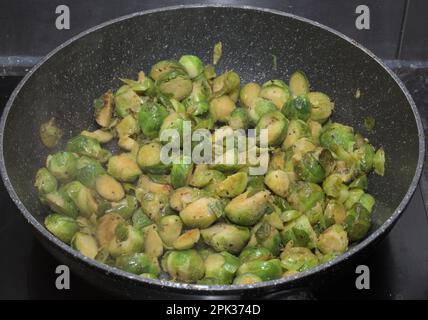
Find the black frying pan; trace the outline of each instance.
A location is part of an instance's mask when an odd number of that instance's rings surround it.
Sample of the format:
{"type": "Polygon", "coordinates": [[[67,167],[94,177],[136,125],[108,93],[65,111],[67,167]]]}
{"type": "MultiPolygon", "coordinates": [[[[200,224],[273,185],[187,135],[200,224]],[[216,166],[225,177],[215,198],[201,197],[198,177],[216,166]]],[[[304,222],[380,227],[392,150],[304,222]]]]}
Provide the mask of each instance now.
{"type": "Polygon", "coordinates": [[[421,121],[417,110],[407,90],[392,72],[374,55],[353,41],[335,31],[311,21],[277,11],[244,7],[181,6],[171,8],[142,12],[111,21],[80,34],[53,51],[32,69],[14,91],[3,113],[0,128],[0,167],[3,180],[12,198],[48,250],[73,270],[97,285],[130,297],[141,298],[192,295],[258,295],[308,284],[326,273],[331,274],[351,260],[363,255],[386,234],[396,222],[415,190],[422,168],[424,152],[424,140],[421,121]],[[334,119],[352,126],[366,135],[375,146],[383,146],[387,156],[385,177],[371,177],[369,192],[377,198],[372,229],[368,237],[335,260],[306,272],[287,278],[245,286],[201,286],[146,279],[119,270],[86,258],[50,234],[43,226],[45,212],[38,199],[33,183],[36,170],[43,164],[47,154],[53,152],[44,147],[38,139],[39,125],[54,116],[66,133],[64,139],[93,126],[92,100],[108,89],[119,87],[119,77],[134,77],[139,70],[147,70],[156,61],[189,53],[198,55],[207,62],[211,60],[213,44],[222,40],[224,53],[219,65],[221,70],[234,69],[242,76],[243,82],[256,81],[260,83],[273,78],[287,79],[295,69],[302,69],[307,73],[313,88],[327,93],[335,101],[334,119]],[[376,132],[368,135],[362,124],[367,115],[376,118],[376,132]],[[278,70],[272,69],[272,54],[278,57],[278,70]],[[362,94],[358,100],[353,96],[358,88],[362,94]]]}

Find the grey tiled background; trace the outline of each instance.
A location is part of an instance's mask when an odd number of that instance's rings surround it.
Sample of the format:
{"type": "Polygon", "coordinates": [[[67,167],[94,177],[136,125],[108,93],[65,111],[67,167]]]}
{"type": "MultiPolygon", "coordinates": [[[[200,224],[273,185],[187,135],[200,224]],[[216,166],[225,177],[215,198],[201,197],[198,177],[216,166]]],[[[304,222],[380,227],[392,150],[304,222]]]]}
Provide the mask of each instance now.
{"type": "Polygon", "coordinates": [[[257,0],[180,0],[45,0],[0,0],[0,75],[31,65],[55,47],[74,35],[90,27],[113,18],[137,11],[179,4],[206,3],[248,5],[275,9],[285,11],[315,20],[340,31],[366,46],[383,59],[428,60],[428,25],[426,15],[428,11],[428,1],[424,0],[257,0]],[[71,30],[56,30],[55,25],[55,8],[61,4],[69,5],[71,13],[71,30]],[[371,30],[358,30],[355,26],[355,20],[357,16],[354,9],[361,4],[369,6],[371,15],[371,30]]]}

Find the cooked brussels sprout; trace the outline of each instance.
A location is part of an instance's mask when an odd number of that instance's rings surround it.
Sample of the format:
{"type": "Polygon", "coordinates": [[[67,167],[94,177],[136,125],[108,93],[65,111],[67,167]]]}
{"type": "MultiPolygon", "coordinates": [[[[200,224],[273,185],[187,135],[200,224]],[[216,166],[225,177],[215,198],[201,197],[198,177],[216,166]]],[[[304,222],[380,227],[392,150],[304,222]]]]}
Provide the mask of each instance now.
{"type": "Polygon", "coordinates": [[[132,223],[134,227],[140,230],[142,230],[146,227],[154,223],[144,212],[140,207],[139,209],[135,210],[132,216],[132,223]]]}
{"type": "Polygon", "coordinates": [[[143,134],[149,138],[154,138],[158,136],[163,122],[168,115],[168,112],[165,107],[157,103],[145,102],[142,106],[139,112],[138,117],[139,125],[143,134]]]}
{"type": "Polygon", "coordinates": [[[244,285],[257,283],[263,281],[262,278],[252,273],[243,273],[243,274],[236,276],[233,282],[233,284],[238,285],[244,285]]]}
{"type": "Polygon", "coordinates": [[[217,170],[210,170],[211,172],[211,177],[209,182],[204,188],[205,191],[210,194],[216,194],[216,191],[220,182],[227,178],[226,177],[222,172],[221,172],[217,170]]]}
{"type": "Polygon", "coordinates": [[[112,177],[106,174],[102,175],[100,175],[96,180],[95,187],[97,192],[105,199],[110,201],[114,201],[116,202],[121,200],[125,195],[124,189],[120,183],[112,177]]]}
{"type": "Polygon", "coordinates": [[[302,120],[296,119],[289,121],[288,127],[287,134],[284,141],[283,142],[282,146],[284,150],[285,150],[293,146],[298,140],[302,138],[306,138],[310,137],[310,130],[307,123],[302,120]]]}
{"type": "Polygon", "coordinates": [[[131,195],[126,195],[121,201],[112,203],[112,207],[106,210],[105,213],[109,213],[114,212],[119,214],[125,219],[130,219],[133,214],[137,208],[138,204],[136,197],[135,197],[131,195]]]}
{"type": "Polygon", "coordinates": [[[192,81],[188,77],[186,73],[178,70],[174,70],[163,74],[156,80],[156,85],[160,93],[170,96],[179,101],[184,99],[189,96],[192,91],[193,85],[192,81]]]}
{"type": "Polygon", "coordinates": [[[327,203],[324,213],[326,224],[329,226],[333,224],[343,224],[346,217],[346,209],[343,204],[335,200],[329,200],[327,203]]]}
{"type": "Polygon", "coordinates": [[[243,86],[240,92],[240,101],[243,106],[248,109],[252,108],[257,98],[259,97],[261,89],[260,85],[256,83],[247,83],[247,84],[243,86]]]}
{"type": "Polygon", "coordinates": [[[76,173],[77,165],[77,157],[73,153],[65,151],[61,151],[47,157],[47,167],[50,172],[54,175],[54,177],[61,181],[65,181],[73,179],[76,173]]]}
{"type": "Polygon", "coordinates": [[[58,186],[58,183],[55,177],[49,170],[45,168],[40,168],[37,172],[35,180],[35,187],[38,189],[39,195],[42,195],[56,191],[58,186]]]}
{"type": "Polygon", "coordinates": [[[247,111],[243,108],[237,107],[239,108],[234,109],[230,116],[229,121],[229,125],[232,129],[236,130],[240,129],[244,129],[244,130],[248,128],[248,121],[249,123],[248,115],[247,111]]]}
{"type": "Polygon", "coordinates": [[[288,174],[282,170],[272,170],[267,173],[264,179],[264,183],[269,187],[269,189],[279,196],[284,197],[287,195],[290,183],[288,174]]]}
{"type": "Polygon", "coordinates": [[[193,55],[184,55],[179,59],[179,63],[183,65],[183,66],[190,78],[195,78],[202,73],[204,68],[202,62],[197,56],[193,55]]]}
{"type": "Polygon", "coordinates": [[[279,145],[283,142],[287,132],[288,125],[288,121],[281,112],[277,111],[273,111],[275,112],[270,112],[263,115],[260,119],[257,124],[256,129],[258,133],[263,129],[268,129],[268,142],[267,140],[269,146],[275,146],[279,145]]]}
{"type": "Polygon", "coordinates": [[[73,201],[69,197],[66,192],[62,190],[58,190],[47,194],[43,196],[44,202],[55,212],[67,216],[75,218],[78,214],[78,209],[73,201]]]}
{"type": "Polygon", "coordinates": [[[377,150],[373,159],[373,164],[375,173],[381,176],[385,175],[384,174],[385,168],[385,153],[383,148],[381,148],[377,150]]]}
{"type": "Polygon", "coordinates": [[[252,236],[249,243],[249,246],[260,246],[266,248],[271,252],[273,256],[277,256],[279,254],[281,247],[281,237],[278,231],[272,226],[266,222],[262,222],[255,226],[252,231],[252,236]]]}
{"type": "Polygon", "coordinates": [[[171,71],[177,70],[185,72],[184,71],[184,67],[178,62],[174,60],[162,60],[153,65],[150,71],[149,75],[152,79],[156,81],[157,80],[163,75],[171,71]]]}
{"type": "Polygon", "coordinates": [[[194,171],[189,182],[190,185],[194,187],[201,188],[202,188],[208,185],[213,178],[214,174],[214,171],[209,169],[207,165],[205,164],[197,164],[195,167],[194,171]]]}
{"type": "Polygon", "coordinates": [[[176,239],[173,244],[174,248],[178,250],[184,250],[193,248],[199,240],[200,238],[200,230],[198,229],[192,229],[185,232],[176,239]]]}
{"type": "Polygon", "coordinates": [[[233,198],[244,192],[247,186],[248,181],[248,177],[247,173],[243,172],[239,172],[229,176],[224,180],[219,183],[216,190],[218,195],[221,197],[233,198]]]}
{"type": "Polygon", "coordinates": [[[290,78],[289,85],[290,90],[293,96],[298,96],[309,93],[309,87],[310,87],[308,79],[305,74],[301,71],[297,71],[292,74],[290,78]]]}
{"type": "Polygon", "coordinates": [[[303,247],[307,247],[312,250],[316,245],[317,236],[307,216],[303,215],[296,219],[289,222],[285,224],[284,228],[281,232],[281,236],[283,244],[286,245],[292,240],[294,246],[303,247]]]}
{"type": "Polygon", "coordinates": [[[112,176],[118,180],[124,182],[132,182],[136,180],[142,172],[141,171],[136,162],[134,157],[131,154],[122,154],[113,156],[109,159],[107,167],[107,172],[112,176]]]}
{"type": "Polygon", "coordinates": [[[42,142],[46,147],[51,148],[55,147],[61,138],[63,134],[63,130],[62,130],[56,125],[55,120],[54,118],[51,118],[48,122],[44,123],[40,126],[40,137],[42,142]]]}
{"type": "Polygon", "coordinates": [[[160,272],[160,268],[159,263],[157,259],[153,257],[151,257],[144,253],[136,253],[124,255],[117,257],[115,264],[116,267],[125,271],[135,274],[141,274],[146,273],[157,276],[160,272]]]}
{"type": "Polygon", "coordinates": [[[262,89],[259,94],[260,97],[264,98],[273,102],[277,107],[280,110],[290,97],[289,87],[281,80],[270,80],[263,84],[262,89]]]}
{"type": "Polygon", "coordinates": [[[144,236],[144,252],[150,257],[155,257],[157,258],[163,255],[163,243],[161,238],[158,233],[156,225],[152,225],[148,226],[143,232],[144,236]]]}
{"type": "Polygon", "coordinates": [[[137,163],[145,173],[159,174],[168,173],[169,169],[169,166],[162,163],[161,160],[161,149],[162,147],[160,143],[155,141],[143,145],[139,150],[137,156],[137,163]]]}
{"type": "Polygon", "coordinates": [[[334,152],[331,148],[335,145],[342,147],[346,151],[351,151],[355,143],[355,140],[352,128],[338,123],[330,123],[325,126],[320,136],[320,145],[324,148],[329,149],[334,152]]]}
{"type": "MultiPolygon", "coordinates": [[[[236,90],[238,89],[239,91],[240,83],[240,79],[239,75],[235,72],[231,71],[227,71],[213,80],[212,87],[213,94],[216,98],[217,97],[225,95],[231,95],[236,94],[236,90]]],[[[236,100],[231,97],[232,101],[236,100]]]]}
{"type": "Polygon", "coordinates": [[[95,119],[98,125],[105,128],[109,127],[111,123],[114,106],[114,96],[111,90],[110,90],[105,93],[99,98],[94,100],[94,103],[93,103],[95,111],[95,119]]]}
{"type": "Polygon", "coordinates": [[[205,243],[210,246],[215,250],[219,252],[226,251],[235,254],[239,253],[248,242],[250,238],[250,231],[245,227],[236,226],[231,224],[222,223],[218,223],[206,229],[201,230],[201,235],[205,243]]]}
{"type": "Polygon", "coordinates": [[[325,171],[321,165],[312,153],[308,152],[302,158],[295,166],[295,170],[299,177],[304,181],[315,183],[319,183],[323,181],[325,177],[325,171]]]}
{"type": "Polygon", "coordinates": [[[170,176],[171,178],[171,183],[174,188],[178,188],[183,187],[188,185],[190,180],[193,169],[193,164],[190,158],[182,157],[180,157],[179,161],[175,163],[173,163],[171,170],[170,176]]]}
{"type": "Polygon", "coordinates": [[[342,253],[347,250],[348,242],[348,237],[346,232],[342,226],[338,224],[335,224],[330,227],[320,234],[317,245],[317,247],[323,254],[342,253]]]}
{"type": "Polygon", "coordinates": [[[267,248],[263,247],[257,247],[249,246],[245,248],[244,248],[240,254],[239,258],[242,264],[248,261],[259,260],[265,261],[273,258],[272,252],[267,248]]]}
{"type": "Polygon", "coordinates": [[[71,242],[72,247],[80,252],[87,257],[94,259],[96,256],[98,252],[98,245],[95,238],[92,236],[88,234],[80,232],[76,232],[71,242]]]}
{"type": "Polygon", "coordinates": [[[355,203],[351,209],[347,211],[347,215],[344,222],[345,224],[345,229],[347,233],[348,237],[351,242],[358,241],[365,237],[371,226],[371,217],[370,213],[364,206],[359,203],[355,203]]]}
{"type": "Polygon", "coordinates": [[[68,152],[72,152],[84,156],[90,157],[103,162],[107,161],[111,154],[108,150],[102,149],[99,142],[96,139],[81,135],[79,135],[70,139],[67,143],[66,148],[68,152]]]}
{"type": "Polygon", "coordinates": [[[331,102],[329,97],[323,93],[319,92],[311,92],[307,94],[311,107],[311,113],[310,118],[323,124],[331,115],[334,104],[331,102]]]}
{"type": "Polygon", "coordinates": [[[62,241],[66,243],[70,243],[73,237],[79,229],[79,226],[75,219],[71,217],[59,214],[49,214],[45,219],[44,223],[47,229],[54,235],[62,241]]]}
{"type": "Polygon", "coordinates": [[[315,254],[312,253],[309,249],[301,247],[293,247],[287,248],[281,253],[281,264],[283,268],[289,271],[296,271],[300,272],[305,271],[317,266],[319,263],[318,259],[315,254]]]}
{"type": "Polygon", "coordinates": [[[207,197],[203,197],[187,205],[184,209],[180,211],[180,216],[183,222],[187,227],[194,228],[199,228],[203,229],[208,227],[216,221],[220,217],[223,215],[223,206],[221,202],[216,199],[207,197]]]}
{"type": "Polygon", "coordinates": [[[203,260],[196,250],[190,249],[192,250],[174,251],[168,251],[162,258],[162,269],[169,273],[170,277],[174,280],[177,280],[185,282],[194,282],[203,278],[205,271],[204,261],[203,260]]]}
{"type": "Polygon", "coordinates": [[[272,259],[267,261],[257,260],[249,261],[242,264],[237,271],[237,275],[239,276],[250,273],[255,275],[259,277],[263,281],[268,281],[276,279],[281,278],[283,272],[282,269],[281,263],[279,259],[272,259]]]}
{"type": "Polygon", "coordinates": [[[63,191],[67,194],[68,198],[72,200],[78,209],[79,212],[86,217],[90,217],[97,214],[98,210],[98,203],[92,190],[89,189],[79,182],[78,181],[74,181],[62,187],[62,191],[63,191]]]}
{"type": "Polygon", "coordinates": [[[322,216],[324,210],[325,204],[325,195],[321,187],[316,184],[307,182],[302,182],[298,181],[287,197],[287,199],[293,207],[294,209],[298,210],[307,215],[311,224],[314,224],[319,222],[322,216]]]}
{"type": "Polygon", "coordinates": [[[231,284],[235,274],[239,267],[240,263],[239,259],[231,254],[227,252],[223,252],[219,253],[214,253],[209,255],[205,260],[205,277],[215,279],[216,284],[231,284]]]}
{"type": "Polygon", "coordinates": [[[266,190],[264,191],[260,191],[252,195],[248,191],[234,198],[229,202],[225,208],[225,212],[227,217],[230,221],[239,225],[246,226],[250,226],[256,224],[264,214],[267,207],[270,193],[270,192],[266,190]]]}
{"type": "Polygon", "coordinates": [[[269,100],[261,98],[256,98],[252,105],[250,106],[248,110],[248,114],[250,119],[253,124],[257,124],[261,117],[265,114],[271,112],[277,111],[276,105],[274,103],[269,100]]]}
{"type": "Polygon", "coordinates": [[[163,217],[159,220],[159,224],[158,233],[164,244],[168,247],[172,247],[174,243],[179,237],[183,228],[183,224],[179,216],[175,215],[169,215],[163,217]]]}
{"type": "Polygon", "coordinates": [[[282,109],[282,113],[289,119],[299,119],[305,121],[306,121],[310,118],[311,114],[311,105],[309,100],[307,96],[303,95],[299,96],[297,96],[286,102],[282,109]]]}
{"type": "Polygon", "coordinates": [[[209,109],[210,113],[214,120],[221,122],[228,122],[232,114],[236,107],[235,103],[229,96],[225,95],[217,97],[211,100],[209,104],[209,109]]]}
{"type": "Polygon", "coordinates": [[[139,230],[130,225],[126,225],[124,222],[119,222],[114,230],[112,239],[110,241],[107,246],[109,253],[114,257],[116,257],[127,254],[132,254],[138,252],[140,252],[144,244],[144,240],[143,236],[139,230]]]}
{"type": "Polygon", "coordinates": [[[77,164],[77,169],[75,177],[80,182],[87,187],[92,188],[90,189],[95,189],[96,183],[96,179],[100,176],[106,174],[106,171],[102,165],[96,160],[91,158],[85,157],[80,157],[77,164]]]}
{"type": "Polygon", "coordinates": [[[80,134],[97,140],[98,142],[102,143],[106,143],[110,142],[113,138],[113,134],[111,132],[102,130],[97,130],[90,132],[92,131],[83,130],[80,134]]]}
{"type": "MultiPolygon", "coordinates": [[[[140,108],[143,101],[139,95],[128,85],[124,85],[119,88],[116,92],[114,96],[115,112],[118,116],[124,118],[132,112],[138,112],[139,108],[140,108]]],[[[109,110],[106,106],[106,104],[104,104],[105,111],[106,115],[109,110]]],[[[108,122],[106,121],[104,124],[108,122]]]]}

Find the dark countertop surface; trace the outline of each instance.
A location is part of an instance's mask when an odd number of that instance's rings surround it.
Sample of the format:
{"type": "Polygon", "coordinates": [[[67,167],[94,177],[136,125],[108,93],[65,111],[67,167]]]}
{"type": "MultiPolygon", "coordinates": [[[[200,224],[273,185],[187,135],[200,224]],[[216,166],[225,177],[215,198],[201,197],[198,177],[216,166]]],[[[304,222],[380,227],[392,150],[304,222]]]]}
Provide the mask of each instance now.
{"type": "MultiPolygon", "coordinates": [[[[371,298],[384,299],[428,299],[428,222],[423,195],[428,199],[428,170],[425,170],[421,183],[425,191],[418,187],[412,200],[401,218],[388,236],[363,263],[369,267],[371,279],[370,290],[356,290],[355,285],[355,266],[350,268],[335,281],[328,283],[321,288],[312,288],[309,297],[317,299],[367,299],[371,298]]],[[[69,299],[114,298],[88,284],[77,276],[71,274],[71,289],[59,291],[55,287],[55,268],[59,263],[45,251],[34,237],[30,228],[10,199],[4,187],[0,182],[0,250],[4,259],[0,259],[0,299],[69,299]]],[[[422,115],[425,128],[428,128],[428,68],[406,64],[393,63],[392,67],[403,80],[411,93],[422,115]]],[[[21,77],[0,77],[0,110],[2,110],[7,98],[21,77]]],[[[277,294],[276,298],[286,297],[277,294]]]]}

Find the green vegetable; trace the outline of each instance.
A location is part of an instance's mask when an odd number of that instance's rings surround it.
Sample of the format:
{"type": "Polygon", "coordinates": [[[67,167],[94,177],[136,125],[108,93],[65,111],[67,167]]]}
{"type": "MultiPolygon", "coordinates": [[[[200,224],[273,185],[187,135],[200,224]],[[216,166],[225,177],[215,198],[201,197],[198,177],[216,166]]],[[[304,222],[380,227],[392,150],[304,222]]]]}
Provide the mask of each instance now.
{"type": "Polygon", "coordinates": [[[201,235],[205,243],[210,246],[215,250],[219,252],[226,251],[235,254],[240,252],[250,239],[250,231],[245,227],[236,226],[231,224],[219,223],[206,229],[201,230],[201,235]]]}
{"type": "Polygon", "coordinates": [[[276,279],[281,278],[282,274],[282,268],[281,263],[279,259],[274,259],[270,260],[264,261],[259,260],[255,260],[246,262],[241,265],[238,270],[237,273],[238,276],[250,273],[255,275],[259,277],[263,281],[267,281],[276,279]]]}
{"type": "Polygon", "coordinates": [[[73,237],[79,229],[79,226],[75,219],[71,217],[58,214],[49,214],[45,219],[44,223],[46,227],[49,231],[63,242],[70,243],[73,237]]]}

